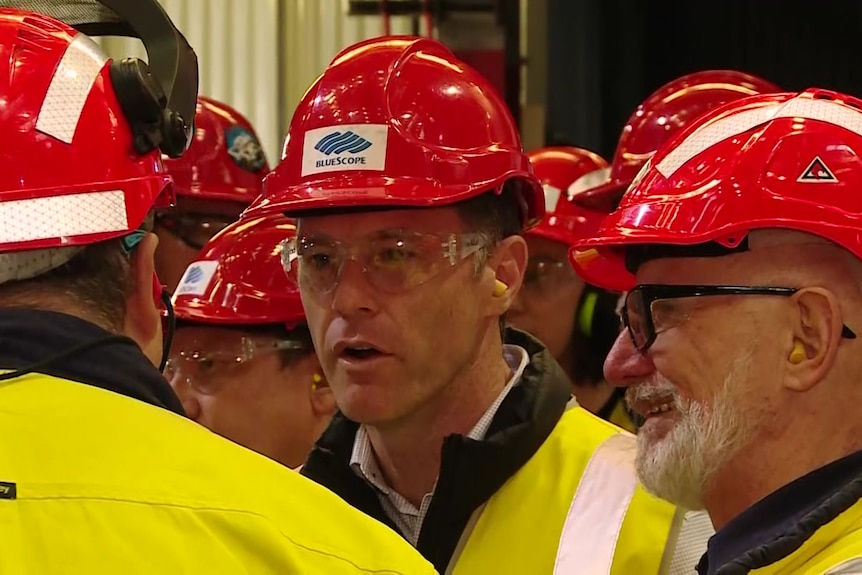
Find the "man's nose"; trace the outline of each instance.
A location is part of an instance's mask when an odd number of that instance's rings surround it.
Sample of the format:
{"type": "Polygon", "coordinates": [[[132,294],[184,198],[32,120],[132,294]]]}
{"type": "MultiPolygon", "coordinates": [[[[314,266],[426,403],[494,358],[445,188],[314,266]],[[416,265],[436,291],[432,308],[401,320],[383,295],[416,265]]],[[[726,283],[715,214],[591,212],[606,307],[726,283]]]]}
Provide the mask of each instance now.
{"type": "Polygon", "coordinates": [[[622,330],[615,341],[613,346],[606,358],[604,364],[604,373],[607,381],[617,387],[626,387],[652,374],[655,370],[655,366],[647,354],[642,353],[636,349],[627,330],[622,330]]]}
{"type": "Polygon", "coordinates": [[[343,317],[348,317],[357,313],[375,311],[377,299],[369,283],[365,269],[361,263],[351,258],[345,258],[337,271],[334,285],[332,289],[332,299],[331,303],[333,310],[343,317]]]}

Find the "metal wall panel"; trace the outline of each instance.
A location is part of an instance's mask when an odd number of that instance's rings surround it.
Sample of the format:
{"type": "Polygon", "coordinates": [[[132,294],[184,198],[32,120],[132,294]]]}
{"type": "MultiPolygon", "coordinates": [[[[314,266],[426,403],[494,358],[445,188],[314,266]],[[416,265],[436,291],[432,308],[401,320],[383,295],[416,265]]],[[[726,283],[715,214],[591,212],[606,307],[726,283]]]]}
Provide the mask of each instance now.
{"type": "MultiPolygon", "coordinates": [[[[382,34],[384,21],[378,16],[347,16],[347,0],[159,0],[198,54],[200,69],[200,93],[228,103],[247,116],[255,127],[272,165],[279,160],[282,142],[295,107],[308,87],[341,49],[355,42],[382,34]]],[[[107,37],[100,42],[112,57],[136,56],[147,59],[140,41],[107,37]]],[[[391,33],[410,33],[412,25],[408,17],[392,17],[391,33]]]]}
{"type": "MultiPolygon", "coordinates": [[[[284,27],[285,44],[284,97],[288,112],[285,126],[289,121],[293,110],[308,87],[325,68],[334,56],[344,48],[356,42],[383,34],[383,19],[377,16],[347,16],[348,0],[285,0],[284,27]]],[[[410,17],[391,17],[391,34],[409,34],[412,28],[410,17]]]]}

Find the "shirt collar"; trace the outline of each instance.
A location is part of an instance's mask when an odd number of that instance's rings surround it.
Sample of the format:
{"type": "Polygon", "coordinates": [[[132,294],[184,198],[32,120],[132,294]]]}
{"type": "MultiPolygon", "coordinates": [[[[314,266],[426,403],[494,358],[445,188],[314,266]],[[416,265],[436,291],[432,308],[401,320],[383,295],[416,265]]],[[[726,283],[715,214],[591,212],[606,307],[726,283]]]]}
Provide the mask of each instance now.
{"type": "MultiPolygon", "coordinates": [[[[526,367],[529,363],[529,353],[521,346],[507,344],[503,346],[503,357],[513,373],[504,388],[467,435],[468,438],[479,441],[484,439],[492,421],[501,404],[510,391],[520,380],[526,367]]],[[[385,495],[389,495],[391,490],[384,480],[383,475],[376,460],[365,425],[360,425],[356,434],[350,459],[350,467],[356,473],[379,491],[385,495]]]]}

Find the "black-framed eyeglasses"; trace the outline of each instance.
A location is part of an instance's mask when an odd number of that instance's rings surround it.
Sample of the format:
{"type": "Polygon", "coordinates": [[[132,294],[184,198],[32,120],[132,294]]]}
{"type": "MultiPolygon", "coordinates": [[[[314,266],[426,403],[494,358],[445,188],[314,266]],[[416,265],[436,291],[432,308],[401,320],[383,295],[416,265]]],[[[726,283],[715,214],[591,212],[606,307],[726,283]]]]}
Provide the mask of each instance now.
{"type": "MultiPolygon", "coordinates": [[[[654,304],[662,300],[695,297],[731,295],[749,295],[790,297],[798,292],[800,288],[761,286],[725,286],[669,285],[643,284],[637,286],[626,294],[624,304],[620,312],[623,323],[637,349],[643,353],[655,342],[657,335],[654,304]]],[[[848,339],[855,339],[857,334],[845,325],[841,336],[848,339]]]]}

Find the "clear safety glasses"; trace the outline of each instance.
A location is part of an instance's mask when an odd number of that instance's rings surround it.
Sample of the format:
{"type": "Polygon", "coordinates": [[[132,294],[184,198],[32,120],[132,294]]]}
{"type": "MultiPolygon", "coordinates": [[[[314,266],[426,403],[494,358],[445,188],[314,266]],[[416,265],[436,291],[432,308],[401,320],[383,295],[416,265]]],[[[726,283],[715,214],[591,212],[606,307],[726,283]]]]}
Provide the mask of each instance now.
{"type": "Polygon", "coordinates": [[[261,341],[245,336],[234,341],[208,345],[192,344],[183,350],[173,351],[167,362],[164,374],[167,380],[173,383],[183,381],[197,391],[204,394],[210,394],[216,391],[221,384],[235,374],[237,369],[263,354],[288,350],[303,353],[311,351],[308,343],[294,340],[273,340],[261,341]]]}
{"type": "Polygon", "coordinates": [[[282,248],[282,261],[286,271],[297,270],[298,283],[310,293],[318,296],[329,294],[336,286],[346,263],[351,260],[358,265],[370,286],[382,292],[393,294],[409,290],[427,282],[447,268],[454,265],[489,245],[485,235],[479,233],[439,235],[400,230],[385,230],[349,245],[329,239],[303,236],[285,241],[282,248]]]}
{"type": "Polygon", "coordinates": [[[528,261],[524,276],[523,289],[538,294],[546,294],[554,292],[567,282],[576,278],[574,271],[568,262],[544,256],[531,256],[528,261]]]}

